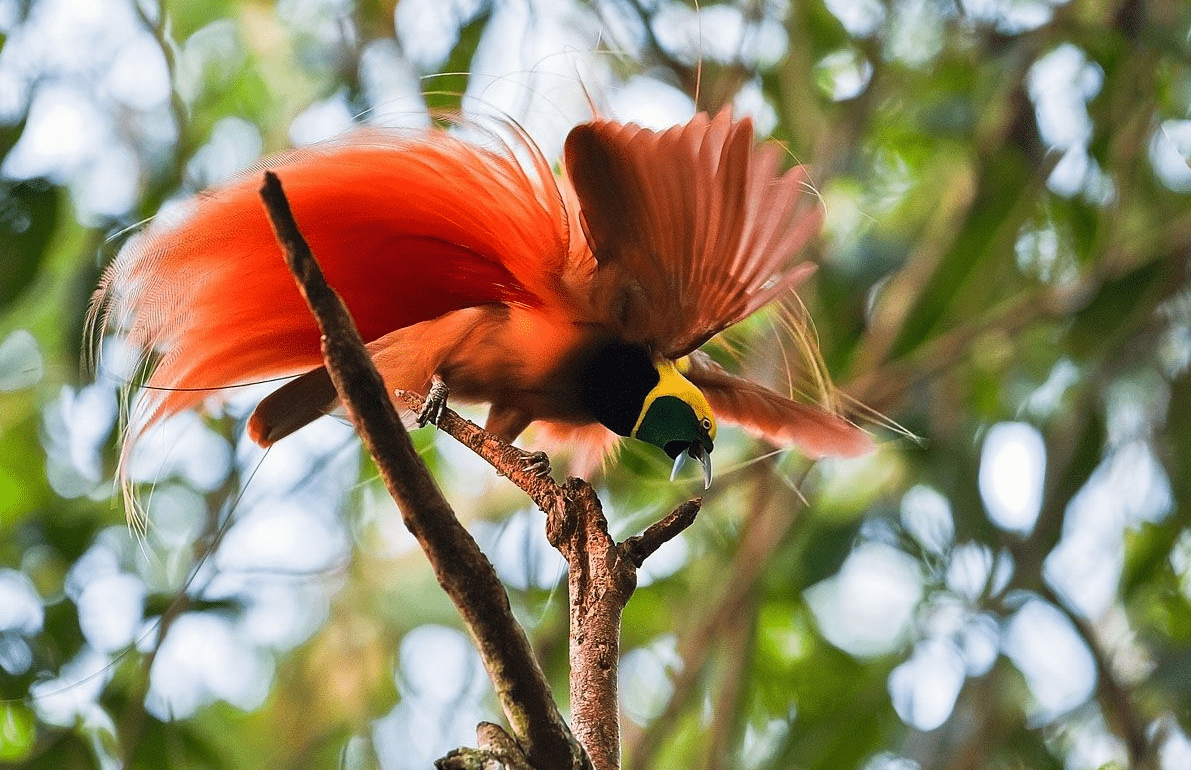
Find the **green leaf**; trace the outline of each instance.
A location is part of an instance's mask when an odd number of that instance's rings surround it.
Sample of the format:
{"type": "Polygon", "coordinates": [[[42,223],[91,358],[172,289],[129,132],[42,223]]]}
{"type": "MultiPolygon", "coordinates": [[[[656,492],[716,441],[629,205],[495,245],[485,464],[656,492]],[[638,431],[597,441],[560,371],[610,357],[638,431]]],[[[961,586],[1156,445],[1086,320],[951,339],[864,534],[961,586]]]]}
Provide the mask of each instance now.
{"type": "Polygon", "coordinates": [[[72,770],[99,770],[94,755],[81,736],[73,731],[59,730],[43,737],[39,743],[39,752],[23,766],[23,770],[62,770],[68,768],[72,770]]]}
{"type": "Polygon", "coordinates": [[[62,190],[48,180],[38,178],[17,182],[0,182],[0,266],[0,311],[13,302],[34,280],[42,264],[58,223],[62,190]]]}
{"type": "MultiPolygon", "coordinates": [[[[0,160],[6,158],[9,153],[19,140],[27,124],[27,114],[18,121],[10,123],[0,124],[0,160]]],[[[0,50],[3,46],[3,36],[0,36],[0,50]]]]}
{"type": "Polygon", "coordinates": [[[1155,261],[1146,263],[1114,279],[1105,281],[1090,302],[1075,314],[1071,334],[1071,345],[1082,356],[1092,356],[1112,349],[1120,343],[1122,335],[1128,334],[1140,314],[1148,315],[1154,303],[1153,292],[1170,281],[1164,263],[1155,261]]]}
{"type": "Polygon", "coordinates": [[[1013,274],[1013,246],[1019,228],[1029,208],[1021,204],[1023,195],[1029,196],[1039,183],[1039,170],[1030,166],[1022,152],[1007,146],[980,169],[979,188],[957,235],[918,296],[897,337],[891,353],[894,358],[902,356],[922,344],[954,317],[965,317],[988,307],[989,297],[999,281],[1013,274]],[[975,280],[979,277],[993,277],[991,281],[975,280]]]}
{"type": "Polygon", "coordinates": [[[450,114],[459,111],[468,82],[471,64],[492,14],[492,7],[490,3],[485,3],[479,12],[469,21],[460,27],[458,41],[443,65],[439,74],[426,82],[425,101],[432,115],[450,114]]]}
{"type": "Polygon", "coordinates": [[[9,703],[0,704],[0,761],[16,762],[26,759],[32,751],[35,737],[35,723],[32,713],[21,703],[9,703]]]}

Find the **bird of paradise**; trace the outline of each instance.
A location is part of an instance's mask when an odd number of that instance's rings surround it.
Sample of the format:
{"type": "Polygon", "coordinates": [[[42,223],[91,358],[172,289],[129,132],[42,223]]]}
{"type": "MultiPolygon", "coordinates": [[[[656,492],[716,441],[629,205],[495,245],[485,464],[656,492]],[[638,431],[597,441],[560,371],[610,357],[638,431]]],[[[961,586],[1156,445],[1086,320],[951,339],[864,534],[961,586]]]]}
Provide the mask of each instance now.
{"type": "MultiPolygon", "coordinates": [[[[602,118],[577,126],[568,135],[559,176],[523,132],[497,146],[481,146],[439,127],[406,134],[366,128],[327,143],[274,157],[262,164],[280,177],[297,221],[332,286],[341,295],[389,388],[426,392],[437,375],[456,400],[489,404],[486,428],[510,443],[532,424],[543,426],[547,446],[569,445],[588,457],[600,457],[625,436],[657,446],[673,460],[675,473],[688,458],[701,462],[708,486],[718,421],[734,423],[781,446],[796,445],[811,456],[863,454],[871,438],[827,404],[802,403],[722,369],[699,346],[800,284],[815,268],[802,253],[821,225],[822,208],[802,166],[783,171],[784,150],[774,142],[755,145],[752,124],[725,111],[659,132],[602,118]]],[[[121,318],[133,345],[158,359],[140,395],[143,418],[129,436],[232,385],[298,374],[259,402],[246,425],[250,438],[267,447],[335,408],[337,395],[321,359],[319,330],[285,266],[258,195],[258,178],[248,175],[196,197],[182,215],[158,220],[131,240],[105,274],[93,301],[91,318],[104,325],[121,318]]]]}

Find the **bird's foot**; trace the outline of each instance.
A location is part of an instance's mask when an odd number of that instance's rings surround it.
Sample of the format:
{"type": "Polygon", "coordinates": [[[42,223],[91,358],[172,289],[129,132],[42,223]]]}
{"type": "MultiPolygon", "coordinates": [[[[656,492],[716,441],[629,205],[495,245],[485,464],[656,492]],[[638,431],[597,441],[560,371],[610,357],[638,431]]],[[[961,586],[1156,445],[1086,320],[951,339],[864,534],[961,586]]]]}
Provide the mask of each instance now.
{"type": "Polygon", "coordinates": [[[423,427],[431,423],[437,426],[445,408],[449,393],[449,389],[438,375],[434,375],[431,382],[431,386],[422,406],[416,417],[417,425],[423,427]]]}
{"type": "Polygon", "coordinates": [[[551,464],[549,458],[545,452],[540,451],[530,452],[526,452],[522,450],[522,469],[539,477],[545,477],[550,475],[551,471],[551,464]]]}

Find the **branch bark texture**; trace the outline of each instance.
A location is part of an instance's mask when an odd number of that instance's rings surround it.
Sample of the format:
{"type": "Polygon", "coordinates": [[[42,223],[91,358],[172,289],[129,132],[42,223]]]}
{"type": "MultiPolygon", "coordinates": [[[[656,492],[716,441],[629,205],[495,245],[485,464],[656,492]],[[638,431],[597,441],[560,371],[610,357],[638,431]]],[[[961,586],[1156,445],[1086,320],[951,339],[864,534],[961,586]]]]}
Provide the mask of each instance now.
{"type": "Polygon", "coordinates": [[[524,633],[515,620],[506,593],[489,561],[457,518],[417,454],[343,302],[329,286],[297,226],[277,175],[266,171],[261,195],[286,261],[321,328],[323,353],[329,372],[347,412],[374,459],[384,483],[399,506],[407,529],[416,537],[429,560],[440,584],[456,605],[475,642],[516,739],[531,764],[536,770],[581,768],[587,763],[583,752],[558,711],[547,682],[524,633]]]}

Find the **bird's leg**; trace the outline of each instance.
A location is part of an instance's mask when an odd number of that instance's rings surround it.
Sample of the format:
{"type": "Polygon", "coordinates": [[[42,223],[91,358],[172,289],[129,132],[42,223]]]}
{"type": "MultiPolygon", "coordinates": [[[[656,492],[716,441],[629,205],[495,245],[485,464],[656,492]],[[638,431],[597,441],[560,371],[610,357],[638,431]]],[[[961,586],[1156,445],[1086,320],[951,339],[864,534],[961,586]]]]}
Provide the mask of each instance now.
{"type": "Polygon", "coordinates": [[[539,476],[548,476],[552,470],[548,456],[543,451],[528,452],[513,445],[513,441],[527,428],[532,421],[530,414],[523,409],[504,405],[492,404],[484,429],[499,437],[522,455],[522,469],[539,476]]]}
{"type": "Polygon", "coordinates": [[[446,406],[449,390],[440,376],[434,373],[431,380],[431,386],[421,409],[416,416],[416,421],[419,427],[423,427],[431,423],[437,425],[446,406]]]}

